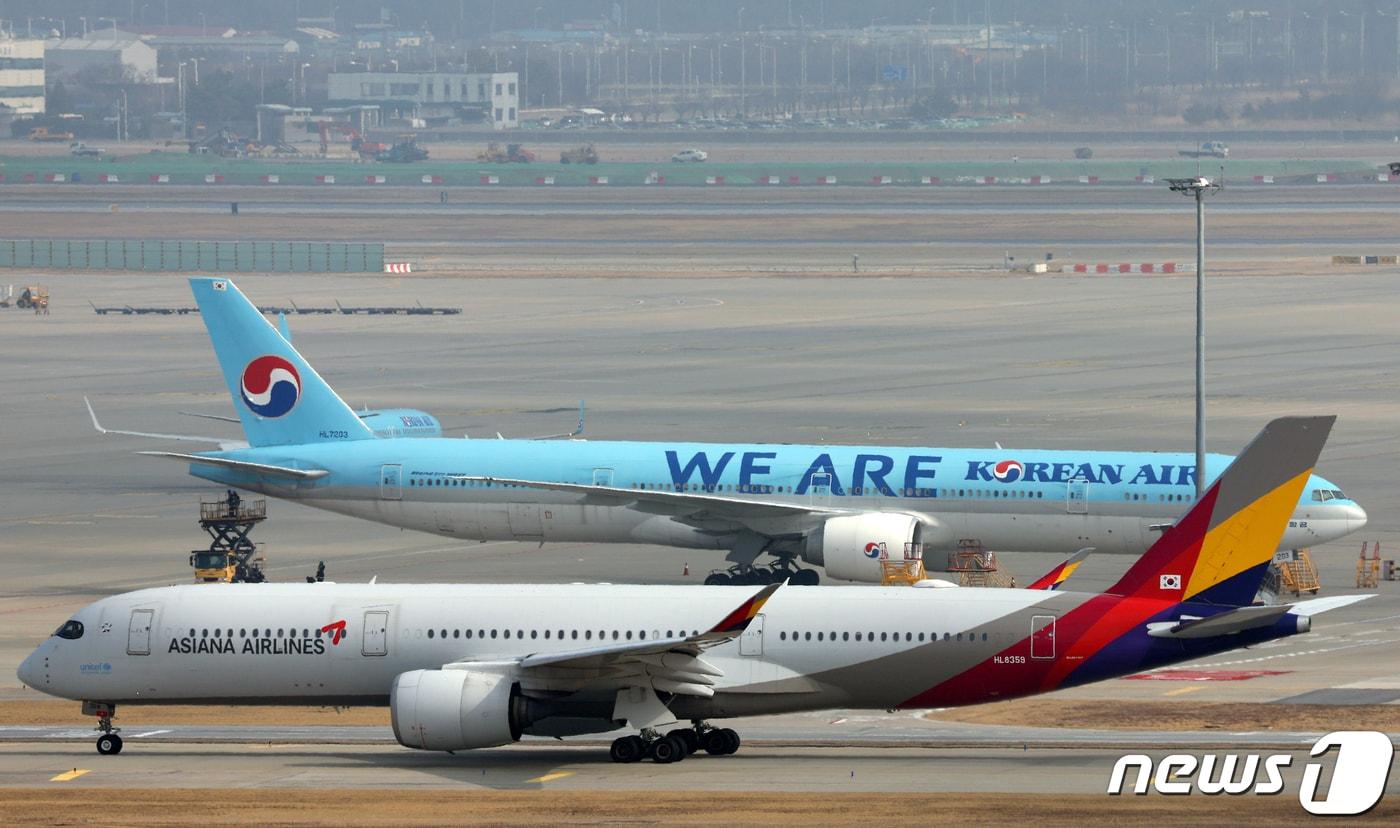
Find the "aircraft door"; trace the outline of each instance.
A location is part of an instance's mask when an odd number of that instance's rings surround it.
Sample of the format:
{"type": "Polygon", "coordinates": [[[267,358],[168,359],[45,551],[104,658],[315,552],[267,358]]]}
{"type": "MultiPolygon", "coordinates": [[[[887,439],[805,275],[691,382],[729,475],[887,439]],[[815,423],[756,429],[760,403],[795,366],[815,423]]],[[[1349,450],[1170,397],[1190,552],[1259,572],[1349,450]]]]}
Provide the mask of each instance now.
{"type": "Polygon", "coordinates": [[[1031,648],[1030,655],[1032,659],[1043,660],[1055,659],[1056,653],[1056,616],[1050,615],[1036,615],[1032,617],[1031,648]]]}
{"type": "Polygon", "coordinates": [[[388,624],[389,612],[377,610],[365,612],[362,645],[362,656],[387,656],[388,624]]]}
{"type": "Polygon", "coordinates": [[[831,492],[831,474],[813,472],[808,479],[808,493],[810,505],[823,506],[829,505],[831,492]]]}
{"type": "Polygon", "coordinates": [[[598,486],[613,487],[614,468],[600,468],[593,469],[593,485],[598,486]]]}
{"type": "Polygon", "coordinates": [[[385,464],[381,466],[380,485],[380,498],[387,500],[402,500],[402,466],[398,464],[385,464]]]}
{"type": "Polygon", "coordinates": [[[543,532],[540,506],[536,503],[509,503],[507,516],[511,533],[514,538],[521,539],[537,540],[542,538],[543,532]]]}
{"type": "Polygon", "coordinates": [[[764,615],[761,613],[754,616],[749,625],[741,635],[739,639],[740,656],[763,656],[764,615]]]}
{"type": "Polygon", "coordinates": [[[1068,480],[1066,492],[1066,513],[1071,514],[1087,514],[1088,481],[1082,478],[1068,480]]]}
{"type": "Polygon", "coordinates": [[[128,655],[149,655],[151,651],[151,634],[153,622],[154,609],[133,609],[130,619],[128,633],[128,641],[126,651],[128,655]]]}

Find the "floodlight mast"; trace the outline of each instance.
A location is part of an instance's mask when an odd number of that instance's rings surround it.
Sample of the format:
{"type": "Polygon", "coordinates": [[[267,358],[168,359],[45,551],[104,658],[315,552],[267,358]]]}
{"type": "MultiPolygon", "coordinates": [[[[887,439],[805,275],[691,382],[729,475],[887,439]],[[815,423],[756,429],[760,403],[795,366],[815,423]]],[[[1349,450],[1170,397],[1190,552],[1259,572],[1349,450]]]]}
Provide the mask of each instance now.
{"type": "Polygon", "coordinates": [[[1196,206],[1196,350],[1196,376],[1195,484],[1197,500],[1203,495],[1206,485],[1205,430],[1205,402],[1204,379],[1205,366],[1204,315],[1204,198],[1220,190],[1222,185],[1201,176],[1191,178],[1173,178],[1166,181],[1173,192],[1194,196],[1196,206]]]}

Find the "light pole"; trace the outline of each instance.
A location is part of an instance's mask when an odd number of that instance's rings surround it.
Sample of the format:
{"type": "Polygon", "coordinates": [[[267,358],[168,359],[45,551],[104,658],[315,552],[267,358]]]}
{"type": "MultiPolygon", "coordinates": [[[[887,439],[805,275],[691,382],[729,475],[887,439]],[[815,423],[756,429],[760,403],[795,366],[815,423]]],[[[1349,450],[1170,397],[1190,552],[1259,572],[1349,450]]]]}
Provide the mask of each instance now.
{"type": "Polygon", "coordinates": [[[1204,372],[1205,368],[1204,337],[1204,198],[1221,190],[1221,185],[1204,177],[1198,176],[1194,178],[1180,178],[1166,179],[1171,191],[1194,197],[1196,205],[1196,250],[1197,254],[1196,273],[1196,376],[1195,483],[1197,500],[1204,493],[1206,481],[1205,442],[1204,434],[1205,422],[1204,372]]]}

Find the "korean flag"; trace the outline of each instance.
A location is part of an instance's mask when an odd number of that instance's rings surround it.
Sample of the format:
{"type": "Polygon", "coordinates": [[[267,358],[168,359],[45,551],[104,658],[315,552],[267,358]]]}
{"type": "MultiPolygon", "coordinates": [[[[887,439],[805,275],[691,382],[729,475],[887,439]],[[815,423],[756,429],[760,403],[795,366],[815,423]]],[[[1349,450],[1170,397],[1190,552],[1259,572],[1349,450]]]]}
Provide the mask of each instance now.
{"type": "Polygon", "coordinates": [[[1180,574],[1164,574],[1159,576],[1159,588],[1163,590],[1180,590],[1182,587],[1182,580],[1180,574]]]}

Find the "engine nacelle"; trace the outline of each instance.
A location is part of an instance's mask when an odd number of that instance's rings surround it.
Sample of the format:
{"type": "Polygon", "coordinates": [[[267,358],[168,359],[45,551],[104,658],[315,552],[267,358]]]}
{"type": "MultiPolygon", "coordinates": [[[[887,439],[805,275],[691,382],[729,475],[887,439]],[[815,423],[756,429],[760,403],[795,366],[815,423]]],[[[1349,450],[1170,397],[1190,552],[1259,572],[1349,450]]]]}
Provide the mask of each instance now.
{"type": "Polygon", "coordinates": [[[412,409],[368,409],[357,412],[357,416],[380,438],[415,437],[442,437],[441,423],[433,416],[423,411],[412,409]]]}
{"type": "Polygon", "coordinates": [[[834,517],[825,522],[820,532],[807,538],[803,558],[811,563],[823,565],[829,577],[865,582],[881,583],[882,573],[879,558],[883,547],[891,560],[903,559],[906,543],[921,543],[922,525],[919,517],[901,513],[867,513],[857,515],[834,517]]]}
{"type": "Polygon", "coordinates": [[[462,670],[414,670],[397,675],[390,692],[391,723],[396,738],[403,746],[420,749],[453,751],[503,745],[520,739],[523,702],[513,680],[500,674],[462,670]]]}

